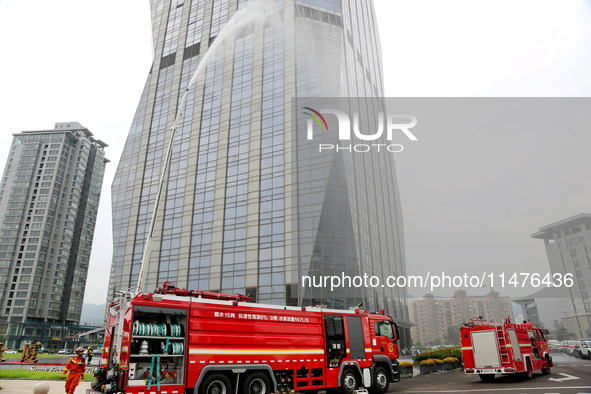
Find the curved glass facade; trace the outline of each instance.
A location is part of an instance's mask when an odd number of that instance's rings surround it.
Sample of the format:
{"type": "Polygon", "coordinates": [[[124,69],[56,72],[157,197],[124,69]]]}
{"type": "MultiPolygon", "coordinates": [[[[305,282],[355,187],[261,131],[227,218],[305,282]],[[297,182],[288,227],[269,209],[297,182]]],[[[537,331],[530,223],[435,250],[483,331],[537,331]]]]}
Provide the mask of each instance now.
{"type": "Polygon", "coordinates": [[[203,69],[191,91],[176,136],[163,207],[158,216],[145,290],[151,291],[168,279],[180,287],[235,293],[248,293],[259,302],[295,305],[317,305],[346,308],[363,302],[370,311],[384,308],[399,319],[408,320],[405,289],[342,289],[333,293],[326,289],[301,288],[301,275],[357,275],[367,273],[381,276],[405,274],[402,222],[393,160],[387,158],[359,159],[338,155],[323,157],[319,166],[303,153],[296,137],[294,99],[298,97],[378,97],[383,94],[380,47],[372,1],[348,0],[265,0],[262,12],[259,2],[239,0],[151,1],[155,58],[113,184],[114,251],[110,293],[135,286],[170,130],[182,94],[200,61],[203,69]],[[237,12],[252,22],[236,27],[231,18],[237,12]],[[218,50],[204,59],[214,44],[218,50]]]}

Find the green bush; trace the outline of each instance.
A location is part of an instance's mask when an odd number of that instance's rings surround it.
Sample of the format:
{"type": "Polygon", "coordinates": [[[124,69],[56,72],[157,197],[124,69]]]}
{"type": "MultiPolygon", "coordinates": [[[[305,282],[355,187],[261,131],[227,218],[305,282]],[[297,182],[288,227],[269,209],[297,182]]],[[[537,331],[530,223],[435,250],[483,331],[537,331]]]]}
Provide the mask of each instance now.
{"type": "Polygon", "coordinates": [[[439,349],[425,352],[418,355],[413,358],[415,363],[419,363],[423,360],[430,359],[437,359],[442,360],[448,357],[454,357],[461,361],[462,353],[461,348],[457,347],[451,347],[449,348],[439,349]]]}

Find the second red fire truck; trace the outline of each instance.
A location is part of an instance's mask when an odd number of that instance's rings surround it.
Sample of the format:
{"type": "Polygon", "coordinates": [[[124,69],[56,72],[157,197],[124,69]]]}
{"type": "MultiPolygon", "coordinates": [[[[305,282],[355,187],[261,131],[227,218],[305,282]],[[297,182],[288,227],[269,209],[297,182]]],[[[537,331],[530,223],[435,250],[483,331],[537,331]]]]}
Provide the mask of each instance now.
{"type": "Polygon", "coordinates": [[[316,308],[277,306],[244,302],[249,297],[179,289],[168,284],[154,293],[123,293],[119,302],[111,307],[101,366],[96,374],[97,380],[87,394],[113,393],[204,394],[255,394],[299,392],[315,392],[327,389],[343,393],[352,393],[361,386],[379,393],[387,392],[390,383],[400,381],[398,362],[398,328],[391,318],[381,313],[369,313],[361,309],[347,311],[316,308]]]}
{"type": "Polygon", "coordinates": [[[484,382],[490,382],[494,380],[495,374],[523,374],[526,378],[531,379],[533,372],[539,370],[544,374],[549,374],[553,363],[549,352],[546,338],[547,330],[543,330],[534,326],[530,323],[517,324],[512,323],[508,317],[504,323],[499,325],[479,319],[473,319],[460,328],[464,370],[468,374],[478,374],[484,382]]]}

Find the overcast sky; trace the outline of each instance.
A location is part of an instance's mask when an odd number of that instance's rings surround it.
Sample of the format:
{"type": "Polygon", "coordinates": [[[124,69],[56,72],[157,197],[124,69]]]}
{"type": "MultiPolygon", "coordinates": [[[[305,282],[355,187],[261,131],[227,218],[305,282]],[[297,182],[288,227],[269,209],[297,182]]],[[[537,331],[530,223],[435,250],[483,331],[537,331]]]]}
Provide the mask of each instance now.
{"type": "MultiPolygon", "coordinates": [[[[0,0],[0,109],[0,166],[5,166],[7,152],[14,132],[52,128],[55,122],[78,121],[110,146],[105,150],[110,161],[105,178],[89,273],[85,303],[104,303],[112,254],[110,188],[118,161],[151,64],[152,57],[149,2],[137,0],[82,1],[78,0],[0,0]]],[[[541,1],[375,0],[382,45],[386,95],[399,97],[506,96],[589,97],[591,92],[591,1],[541,1]]],[[[434,141],[425,136],[409,155],[399,158],[398,175],[404,215],[407,265],[410,273],[419,273],[446,257],[467,266],[477,257],[482,265],[502,263],[526,269],[539,264],[548,270],[542,241],[530,239],[530,235],[542,226],[581,212],[588,212],[591,193],[587,158],[589,142],[574,136],[557,150],[536,144],[513,145],[510,163],[497,158],[504,153],[476,138],[456,153],[472,152],[472,161],[467,163],[457,156],[453,159],[442,149],[432,149],[434,141]],[[524,176],[538,172],[535,179],[551,184],[553,180],[539,176],[547,151],[555,162],[570,161],[570,173],[561,177],[560,187],[563,192],[522,212],[514,207],[528,206],[530,195],[521,193],[524,176]],[[514,190],[498,202],[498,209],[488,210],[477,202],[476,190],[502,188],[514,190]],[[486,167],[497,175],[479,181],[472,175],[486,167]],[[503,178],[509,165],[517,169],[521,177],[503,178]],[[476,217],[487,230],[464,226],[476,217]],[[515,221],[499,220],[499,212],[509,212],[515,221]],[[489,254],[492,242],[503,253],[489,254]],[[540,166],[531,165],[531,150],[539,152],[533,157],[540,166]],[[449,182],[440,181],[449,175],[446,170],[456,172],[449,182]]]]}

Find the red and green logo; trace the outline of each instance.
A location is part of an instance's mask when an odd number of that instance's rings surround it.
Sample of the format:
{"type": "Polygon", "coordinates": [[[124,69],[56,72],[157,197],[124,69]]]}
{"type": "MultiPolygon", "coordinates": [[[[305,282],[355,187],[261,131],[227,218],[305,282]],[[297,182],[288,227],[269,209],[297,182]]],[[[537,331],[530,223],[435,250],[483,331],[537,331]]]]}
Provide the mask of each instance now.
{"type": "Polygon", "coordinates": [[[328,132],[328,128],[327,123],[323,116],[317,111],[309,107],[302,107],[305,109],[309,111],[313,112],[313,114],[309,112],[302,112],[305,114],[309,116],[315,120],[322,130],[323,130],[325,127],[328,132]],[[321,122],[320,120],[322,120],[322,123],[321,122]],[[323,125],[321,125],[324,124],[324,128],[323,125]]]}

